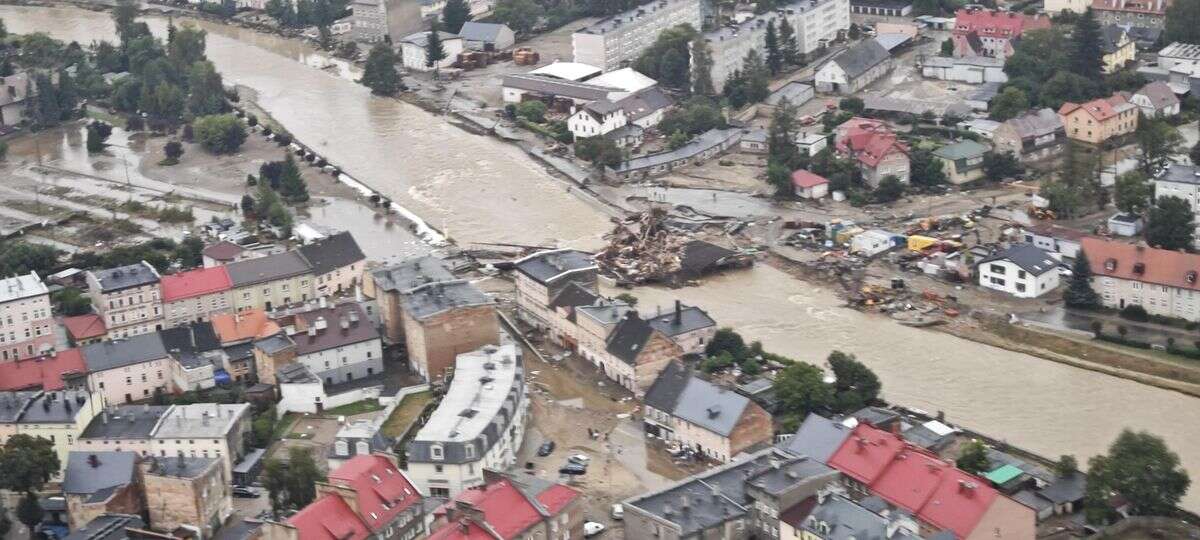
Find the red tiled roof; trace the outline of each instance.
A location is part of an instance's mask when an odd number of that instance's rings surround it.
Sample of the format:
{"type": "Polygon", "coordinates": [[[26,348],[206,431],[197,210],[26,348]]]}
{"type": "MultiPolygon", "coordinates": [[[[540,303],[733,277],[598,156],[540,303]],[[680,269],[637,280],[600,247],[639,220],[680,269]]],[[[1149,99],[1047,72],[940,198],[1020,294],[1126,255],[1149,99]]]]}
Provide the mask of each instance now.
{"type": "Polygon", "coordinates": [[[1200,255],[1146,247],[1121,242],[1104,240],[1099,238],[1083,238],[1081,242],[1081,248],[1088,257],[1093,275],[1098,276],[1106,276],[1192,290],[1200,290],[1200,255]]]}
{"type": "Polygon", "coordinates": [[[232,314],[219,314],[211,316],[211,323],[220,340],[224,344],[234,343],[246,340],[264,338],[278,333],[281,329],[276,323],[270,320],[265,312],[261,310],[249,310],[232,314]]]}
{"type": "Polygon", "coordinates": [[[31,359],[9,362],[0,364],[0,391],[6,391],[39,388],[46,391],[56,391],[64,388],[62,375],[68,373],[86,373],[86,365],[79,349],[72,348],[60,352],[31,359]]]}
{"type": "Polygon", "coordinates": [[[162,276],[160,281],[162,290],[163,301],[168,302],[215,293],[231,289],[232,284],[225,266],[219,266],[208,268],[198,268],[175,274],[162,276]]]}
{"type": "Polygon", "coordinates": [[[415,504],[420,504],[421,497],[417,489],[403,473],[385,457],[373,455],[359,455],[347,461],[340,467],[329,474],[329,481],[334,484],[351,488],[357,493],[360,517],[372,531],[378,532],[383,529],[398,515],[415,504]]]}
{"type": "Polygon", "coordinates": [[[836,146],[839,152],[853,156],[864,165],[874,168],[886,157],[897,152],[907,153],[908,149],[881,121],[855,117],[838,126],[836,146]]]}
{"type": "Polygon", "coordinates": [[[333,494],[328,494],[319,498],[289,518],[286,522],[297,529],[299,540],[366,540],[372,533],[342,498],[333,494]]]}
{"type": "Polygon", "coordinates": [[[1020,13],[989,10],[965,9],[960,9],[956,14],[954,33],[960,35],[974,32],[983,37],[1002,39],[1008,39],[1019,38],[1025,31],[1051,28],[1051,23],[1049,17],[1036,15],[1032,16],[1020,13]]]}
{"type": "Polygon", "coordinates": [[[802,169],[793,172],[791,178],[794,186],[802,188],[810,188],[819,185],[828,183],[828,180],[821,176],[806,170],[802,169]]]}
{"type": "Polygon", "coordinates": [[[1120,94],[1115,94],[1107,98],[1100,98],[1081,104],[1066,102],[1060,107],[1059,115],[1066,116],[1081,108],[1098,121],[1103,122],[1117,115],[1123,109],[1128,108],[1122,106],[1129,105],[1125,97],[1120,94]]]}
{"type": "Polygon", "coordinates": [[[75,340],[83,340],[102,336],[107,333],[107,328],[102,318],[96,314],[87,314],[77,316],[67,317],[63,318],[61,322],[70,336],[75,340]]]}
{"type": "Polygon", "coordinates": [[[218,261],[232,261],[240,254],[245,251],[245,248],[229,241],[223,241],[210,245],[203,249],[202,254],[218,261]]]}
{"type": "Polygon", "coordinates": [[[855,479],[868,485],[872,492],[892,504],[914,513],[921,520],[938,528],[952,530],[959,539],[968,537],[1000,494],[981,479],[960,470],[919,448],[906,444],[897,435],[860,423],[829,461],[829,465],[855,479]]]}
{"type": "MultiPolygon", "coordinates": [[[[481,525],[465,520],[452,521],[430,535],[430,540],[456,540],[493,539],[484,526],[504,540],[515,538],[535,524],[542,520],[542,515],[510,481],[506,479],[488,485],[483,488],[470,489],[460,493],[456,500],[470,505],[482,512],[486,523],[481,525]]],[[[553,517],[579,496],[579,492],[566,486],[555,485],[536,495],[537,500],[553,517]]],[[[454,500],[447,505],[455,505],[454,500]]]]}

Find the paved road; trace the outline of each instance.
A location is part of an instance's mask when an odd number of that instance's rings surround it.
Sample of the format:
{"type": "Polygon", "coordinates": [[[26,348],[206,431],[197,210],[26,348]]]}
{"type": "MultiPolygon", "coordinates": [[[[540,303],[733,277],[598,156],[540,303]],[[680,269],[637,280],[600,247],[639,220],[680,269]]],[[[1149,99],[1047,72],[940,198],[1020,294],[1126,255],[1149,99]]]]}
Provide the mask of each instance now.
{"type": "Polygon", "coordinates": [[[1124,326],[1128,331],[1127,338],[1165,346],[1168,337],[1174,337],[1180,344],[1190,344],[1200,338],[1200,334],[1193,331],[1125,320],[1115,316],[1089,314],[1066,310],[1061,307],[1048,307],[1043,310],[1018,314],[1019,319],[1035,322],[1055,328],[1088,332],[1092,332],[1091,324],[1098,319],[1105,327],[1105,333],[1115,333],[1117,325],[1124,326]]]}

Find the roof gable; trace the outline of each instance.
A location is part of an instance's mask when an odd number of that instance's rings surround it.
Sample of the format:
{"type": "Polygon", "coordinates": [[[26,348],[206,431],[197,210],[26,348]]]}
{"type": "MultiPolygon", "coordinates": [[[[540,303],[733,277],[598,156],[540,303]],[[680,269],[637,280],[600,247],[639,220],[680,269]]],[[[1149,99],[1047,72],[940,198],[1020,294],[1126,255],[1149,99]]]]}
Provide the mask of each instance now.
{"type": "Polygon", "coordinates": [[[370,537],[370,530],[341,497],[330,493],[319,498],[289,518],[286,523],[298,529],[298,540],[365,540],[370,537]]]}
{"type": "Polygon", "coordinates": [[[400,470],[385,457],[377,455],[357,455],[329,474],[329,480],[332,484],[347,486],[357,493],[359,518],[373,531],[377,532],[383,529],[398,515],[414,505],[420,504],[421,496],[418,490],[400,470]]]}
{"type": "Polygon", "coordinates": [[[308,261],[316,275],[323,275],[365,260],[365,256],[351,234],[347,232],[342,232],[299,247],[298,251],[308,261]]]}

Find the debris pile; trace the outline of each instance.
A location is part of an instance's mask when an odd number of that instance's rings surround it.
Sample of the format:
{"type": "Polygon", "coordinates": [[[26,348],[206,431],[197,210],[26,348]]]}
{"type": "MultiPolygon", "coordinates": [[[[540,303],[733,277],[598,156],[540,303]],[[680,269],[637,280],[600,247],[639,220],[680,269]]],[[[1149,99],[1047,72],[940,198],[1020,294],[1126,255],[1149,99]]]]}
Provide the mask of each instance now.
{"type": "Polygon", "coordinates": [[[666,210],[654,208],[616,223],[615,227],[606,237],[608,245],[595,256],[602,271],[628,283],[637,284],[667,279],[682,270],[682,256],[684,245],[690,239],[686,233],[669,230],[664,222],[666,210]]]}

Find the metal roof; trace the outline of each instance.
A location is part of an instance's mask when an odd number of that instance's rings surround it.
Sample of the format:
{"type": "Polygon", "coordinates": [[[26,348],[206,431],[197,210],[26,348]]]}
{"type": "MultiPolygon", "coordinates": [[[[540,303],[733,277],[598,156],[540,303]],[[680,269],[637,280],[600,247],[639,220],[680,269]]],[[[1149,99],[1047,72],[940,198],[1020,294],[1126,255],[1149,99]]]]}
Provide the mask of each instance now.
{"type": "Polygon", "coordinates": [[[68,454],[67,462],[63,475],[63,492],[72,495],[90,495],[101,491],[126,485],[135,481],[135,470],[138,454],[134,452],[94,452],[72,451],[68,454]]]}
{"type": "Polygon", "coordinates": [[[372,276],[377,287],[384,291],[395,292],[402,292],[431,282],[455,280],[454,275],[442,260],[431,256],[423,256],[408,259],[396,264],[372,271],[372,276]]]}
{"type": "Polygon", "coordinates": [[[466,21],[458,32],[459,36],[469,41],[495,42],[503,29],[507,28],[505,24],[487,23],[472,21],[466,21]]]}
{"type": "Polygon", "coordinates": [[[158,332],[122,338],[86,345],[81,348],[83,356],[89,371],[94,372],[118,368],[154,360],[166,359],[169,355],[158,332]]]}
{"type": "Polygon", "coordinates": [[[273,281],[310,273],[313,269],[312,265],[301,255],[295,251],[290,251],[231,263],[226,266],[231,281],[234,287],[240,287],[273,281]]]}
{"type": "Polygon", "coordinates": [[[885,47],[874,39],[863,41],[835,56],[831,61],[837,64],[846,74],[848,79],[857,78],[875,66],[888,59],[890,55],[885,47]]]}
{"type": "Polygon", "coordinates": [[[1004,484],[1024,474],[1024,471],[1017,467],[1012,465],[1006,464],[987,473],[983,476],[997,486],[1004,484]]]}
{"type": "Polygon", "coordinates": [[[577,250],[567,249],[558,249],[535,253],[515,261],[514,265],[516,269],[539,283],[546,284],[567,273],[582,270],[593,270],[597,268],[592,258],[592,254],[577,250]]]}
{"type": "Polygon", "coordinates": [[[145,261],[134,264],[120,267],[89,272],[99,284],[102,292],[107,293],[129,288],[157,283],[161,277],[155,268],[145,261]]]}
{"type": "Polygon", "coordinates": [[[1038,276],[1056,269],[1058,262],[1045,251],[1030,244],[1020,243],[1003,250],[981,260],[978,264],[984,264],[999,260],[1007,260],[1033,275],[1038,276]]]}
{"type": "Polygon", "coordinates": [[[82,440],[90,439],[131,440],[151,438],[154,428],[165,413],[169,410],[169,406],[139,405],[120,405],[110,412],[106,411],[94,417],[80,436],[82,440]]]}
{"type": "Polygon", "coordinates": [[[348,232],[341,232],[299,247],[298,251],[308,261],[316,275],[323,275],[365,260],[365,256],[352,235],[348,232]]]}
{"type": "Polygon", "coordinates": [[[726,437],[732,433],[744,411],[751,403],[749,399],[735,392],[693,376],[680,396],[675,412],[675,416],[719,435],[726,437]]]}
{"type": "Polygon", "coordinates": [[[840,422],[829,419],[816,414],[809,414],[793,436],[782,445],[782,449],[792,454],[800,456],[807,456],[824,463],[837,451],[852,432],[852,428],[840,422]]]}
{"type": "Polygon", "coordinates": [[[955,143],[941,147],[933,151],[934,155],[945,159],[952,160],[967,159],[981,157],[989,151],[988,147],[980,143],[970,139],[966,139],[955,143]]]}

